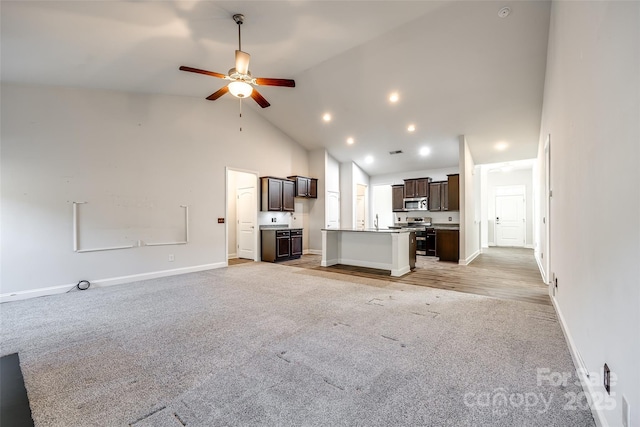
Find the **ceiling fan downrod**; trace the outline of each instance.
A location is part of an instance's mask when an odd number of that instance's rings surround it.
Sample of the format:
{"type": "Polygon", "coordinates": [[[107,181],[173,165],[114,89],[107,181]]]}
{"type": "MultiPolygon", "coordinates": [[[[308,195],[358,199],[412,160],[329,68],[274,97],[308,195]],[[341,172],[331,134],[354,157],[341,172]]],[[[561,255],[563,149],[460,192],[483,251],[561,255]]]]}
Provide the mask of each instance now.
{"type": "Polygon", "coordinates": [[[234,14],[233,17],[234,21],[237,23],[238,27],[238,40],[239,38],[238,50],[242,51],[241,46],[241,25],[243,24],[244,20],[244,15],[240,14],[234,14]]]}

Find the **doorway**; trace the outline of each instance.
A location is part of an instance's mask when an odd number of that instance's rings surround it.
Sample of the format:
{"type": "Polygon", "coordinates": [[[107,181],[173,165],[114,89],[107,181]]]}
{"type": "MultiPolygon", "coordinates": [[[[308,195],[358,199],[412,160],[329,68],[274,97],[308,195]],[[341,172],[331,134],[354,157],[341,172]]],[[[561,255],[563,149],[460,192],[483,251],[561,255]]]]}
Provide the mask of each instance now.
{"type": "Polygon", "coordinates": [[[496,187],[495,202],[495,240],[496,246],[521,247],[525,246],[526,227],[525,208],[525,191],[523,186],[509,186],[507,187],[496,187]]]}
{"type": "Polygon", "coordinates": [[[258,261],[257,240],[257,188],[258,176],[256,172],[237,170],[227,168],[227,259],[245,259],[258,261]]]}

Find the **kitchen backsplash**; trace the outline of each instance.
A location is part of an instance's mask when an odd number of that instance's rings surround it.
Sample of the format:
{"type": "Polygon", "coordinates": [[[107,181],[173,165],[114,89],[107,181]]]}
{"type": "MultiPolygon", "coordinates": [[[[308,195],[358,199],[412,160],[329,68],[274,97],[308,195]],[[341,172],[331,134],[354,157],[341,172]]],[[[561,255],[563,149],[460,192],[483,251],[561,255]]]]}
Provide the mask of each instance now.
{"type": "Polygon", "coordinates": [[[432,217],[432,223],[446,223],[459,224],[459,220],[460,216],[459,211],[432,212],[426,211],[410,211],[408,212],[398,212],[394,213],[394,222],[398,223],[398,222],[402,223],[407,222],[407,217],[432,217]],[[451,221],[448,219],[451,218],[451,221]]]}

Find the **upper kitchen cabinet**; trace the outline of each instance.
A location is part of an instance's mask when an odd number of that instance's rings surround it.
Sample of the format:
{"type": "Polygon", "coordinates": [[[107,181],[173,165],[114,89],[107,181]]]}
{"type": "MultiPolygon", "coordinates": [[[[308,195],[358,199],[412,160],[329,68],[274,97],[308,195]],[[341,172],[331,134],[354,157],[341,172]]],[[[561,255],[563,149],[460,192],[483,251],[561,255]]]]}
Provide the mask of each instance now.
{"type": "Polygon", "coordinates": [[[429,183],[431,182],[431,178],[425,177],[427,178],[408,179],[404,180],[404,198],[420,198],[429,196],[429,183]]]}
{"type": "Polygon", "coordinates": [[[429,200],[428,198],[429,211],[442,211],[442,200],[441,196],[442,190],[442,182],[431,182],[429,185],[429,200]]]}
{"type": "Polygon", "coordinates": [[[448,197],[447,210],[452,211],[459,211],[459,174],[452,174],[448,176],[448,185],[447,191],[448,197]]]}
{"type": "Polygon", "coordinates": [[[313,198],[317,198],[317,179],[300,176],[290,176],[286,178],[293,180],[295,183],[295,197],[313,198]]]}
{"type": "Polygon", "coordinates": [[[261,177],[261,211],[282,211],[293,212],[295,207],[294,203],[295,189],[295,182],[291,180],[271,177],[261,177]]]}
{"type": "Polygon", "coordinates": [[[448,181],[431,182],[429,185],[429,211],[459,211],[459,174],[453,174],[448,176],[448,181]]]}
{"type": "Polygon", "coordinates": [[[404,192],[405,186],[401,184],[399,185],[392,185],[392,210],[395,212],[399,212],[404,211],[404,192]]]}

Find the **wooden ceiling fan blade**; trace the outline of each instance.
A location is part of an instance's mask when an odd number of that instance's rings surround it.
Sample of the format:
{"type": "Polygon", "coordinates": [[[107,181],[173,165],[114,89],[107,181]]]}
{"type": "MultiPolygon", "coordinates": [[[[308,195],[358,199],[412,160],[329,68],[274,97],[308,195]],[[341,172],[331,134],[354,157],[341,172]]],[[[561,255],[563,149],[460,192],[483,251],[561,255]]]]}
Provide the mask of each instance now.
{"type": "Polygon", "coordinates": [[[240,50],[235,50],[235,64],[236,71],[242,74],[248,74],[249,68],[250,56],[251,55],[247,53],[240,50]]]}
{"type": "Polygon", "coordinates": [[[269,107],[270,103],[254,88],[250,96],[253,99],[263,108],[269,107]]]}
{"type": "Polygon", "coordinates": [[[212,94],[205,99],[210,100],[215,100],[219,98],[225,94],[229,91],[228,86],[229,85],[225,85],[217,91],[212,94]]]}
{"type": "Polygon", "coordinates": [[[295,87],[295,81],[290,79],[267,78],[255,78],[255,83],[259,85],[274,86],[295,87]]]}
{"type": "Polygon", "coordinates": [[[227,77],[223,74],[218,73],[210,71],[200,69],[184,66],[180,66],[179,69],[183,71],[185,71],[197,73],[219,78],[224,78],[227,77]]]}

